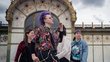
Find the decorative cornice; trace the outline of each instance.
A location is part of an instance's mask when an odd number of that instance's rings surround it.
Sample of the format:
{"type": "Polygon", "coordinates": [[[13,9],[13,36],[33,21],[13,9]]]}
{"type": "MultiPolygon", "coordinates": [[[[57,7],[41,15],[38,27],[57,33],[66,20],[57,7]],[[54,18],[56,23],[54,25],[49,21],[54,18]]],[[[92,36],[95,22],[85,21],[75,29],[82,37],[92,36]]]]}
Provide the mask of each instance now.
{"type": "MultiPolygon", "coordinates": [[[[27,0],[16,0],[12,1],[10,6],[9,7],[6,12],[6,20],[9,22],[13,21],[13,13],[17,6],[18,6],[26,1],[29,1],[27,0]]],[[[75,22],[77,18],[76,16],[76,12],[73,7],[71,2],[68,1],[70,0],[57,0],[67,6],[69,11],[70,11],[71,19],[71,21],[75,22]]]]}

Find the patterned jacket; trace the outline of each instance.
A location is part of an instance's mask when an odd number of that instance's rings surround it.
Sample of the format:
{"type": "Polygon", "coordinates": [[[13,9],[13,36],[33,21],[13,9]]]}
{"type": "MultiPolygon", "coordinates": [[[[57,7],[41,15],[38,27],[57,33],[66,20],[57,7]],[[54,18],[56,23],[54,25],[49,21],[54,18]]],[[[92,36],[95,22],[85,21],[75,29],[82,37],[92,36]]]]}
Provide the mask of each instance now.
{"type": "Polygon", "coordinates": [[[36,48],[40,49],[38,50],[43,50],[44,51],[50,49],[55,49],[55,45],[54,38],[52,37],[54,37],[52,33],[53,33],[51,29],[50,31],[50,28],[44,26],[40,26],[37,31],[36,36],[36,41],[37,45],[36,48]]]}

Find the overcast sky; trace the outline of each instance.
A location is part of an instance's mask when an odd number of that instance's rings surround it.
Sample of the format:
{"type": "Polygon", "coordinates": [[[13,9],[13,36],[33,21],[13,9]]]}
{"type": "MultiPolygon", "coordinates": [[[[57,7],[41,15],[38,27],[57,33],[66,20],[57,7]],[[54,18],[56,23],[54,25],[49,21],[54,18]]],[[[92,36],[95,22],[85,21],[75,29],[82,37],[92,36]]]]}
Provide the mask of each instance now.
{"type": "MultiPolygon", "coordinates": [[[[100,22],[103,22],[107,24],[110,24],[110,11],[109,13],[110,9],[110,0],[71,0],[73,4],[73,6],[77,13],[77,19],[76,24],[79,24],[83,22],[86,24],[91,24],[92,21],[94,24],[100,24],[100,22]]],[[[5,12],[8,7],[10,4],[10,0],[0,0],[0,21],[2,21],[2,23],[6,23],[7,25],[7,21],[5,19],[5,12]]]]}
{"type": "Polygon", "coordinates": [[[6,8],[7,10],[10,4],[10,0],[0,0],[0,21],[3,21],[1,22],[7,24],[7,22],[5,18],[6,14],[6,8]]]}
{"type": "Polygon", "coordinates": [[[104,22],[104,24],[110,24],[110,0],[72,0],[73,6],[75,9],[77,13],[77,19],[76,24],[78,24],[82,22],[89,24],[92,22],[95,24],[100,24],[100,22],[104,22]]]}

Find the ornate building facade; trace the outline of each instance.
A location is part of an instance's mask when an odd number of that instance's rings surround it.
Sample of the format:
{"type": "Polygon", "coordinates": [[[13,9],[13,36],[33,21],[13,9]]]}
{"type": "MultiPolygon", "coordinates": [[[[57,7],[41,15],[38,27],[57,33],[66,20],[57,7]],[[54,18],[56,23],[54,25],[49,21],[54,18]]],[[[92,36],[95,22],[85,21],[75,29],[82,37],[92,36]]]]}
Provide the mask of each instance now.
{"type": "Polygon", "coordinates": [[[27,27],[31,27],[33,28],[38,25],[39,22],[38,21],[40,13],[41,12],[44,10],[48,10],[48,11],[52,12],[53,17],[55,21],[55,25],[53,25],[53,27],[57,27],[58,23],[60,22],[64,24],[66,26],[67,30],[67,36],[71,38],[72,40],[74,29],[81,29],[82,33],[82,38],[87,41],[87,42],[89,46],[88,62],[108,62],[110,61],[109,57],[110,57],[109,51],[110,53],[110,26],[108,25],[102,25],[104,24],[99,25],[89,24],[74,24],[77,18],[76,17],[76,13],[71,4],[72,3],[67,0],[12,0],[11,4],[8,9],[6,13],[6,18],[8,22],[8,25],[6,25],[0,26],[0,62],[13,62],[15,55],[17,47],[20,41],[22,41],[24,35],[25,29],[29,28],[27,27]]]}
{"type": "MultiPolygon", "coordinates": [[[[74,28],[74,24],[76,20],[76,14],[75,10],[74,10],[72,5],[70,1],[69,3],[69,0],[12,0],[11,4],[7,10],[6,13],[6,18],[8,22],[8,37],[7,52],[7,62],[13,62],[15,55],[17,47],[19,43],[19,42],[23,40],[23,36],[24,36],[25,29],[28,29],[29,27],[34,28],[34,27],[39,25],[39,17],[42,11],[47,10],[45,11],[50,11],[52,13],[55,25],[54,23],[53,27],[55,28],[59,25],[57,24],[60,23],[60,22],[64,24],[66,27],[67,29],[68,27],[67,31],[68,33],[72,33],[74,28]]],[[[70,39],[72,39],[72,35],[71,34],[67,34],[68,37],[69,35],[70,39]]]]}
{"type": "MultiPolygon", "coordinates": [[[[97,25],[93,25],[95,28],[92,27],[92,25],[90,26],[89,27],[90,23],[89,25],[84,25],[86,26],[79,24],[81,25],[76,24],[75,27],[75,29],[80,29],[82,32],[82,38],[87,41],[87,42],[89,46],[89,47],[88,62],[100,62],[98,61],[103,62],[109,62],[110,58],[109,60],[110,54],[109,55],[110,50],[110,26],[108,25],[105,27],[95,27],[97,25]]],[[[0,32],[0,52],[1,50],[0,55],[0,62],[6,62],[7,58],[9,58],[8,54],[10,53],[6,51],[8,51],[8,47],[6,46],[10,45],[6,43],[8,43],[8,34],[7,36],[8,31],[8,27],[9,26],[5,25],[1,27],[0,32]]],[[[67,34],[71,34],[73,33],[69,33],[67,34]]],[[[14,44],[14,45],[18,45],[16,44],[18,43],[14,44]]],[[[16,50],[15,48],[14,52],[16,50]]]]}
{"type": "Polygon", "coordinates": [[[87,41],[87,42],[89,46],[88,61],[89,62],[109,62],[110,61],[109,57],[110,57],[109,51],[110,53],[110,32],[109,34],[110,30],[110,25],[108,24],[102,24],[104,23],[98,24],[92,24],[94,23],[89,24],[85,24],[81,23],[83,24],[77,24],[75,25],[75,29],[80,29],[82,32],[82,38],[87,41]]]}

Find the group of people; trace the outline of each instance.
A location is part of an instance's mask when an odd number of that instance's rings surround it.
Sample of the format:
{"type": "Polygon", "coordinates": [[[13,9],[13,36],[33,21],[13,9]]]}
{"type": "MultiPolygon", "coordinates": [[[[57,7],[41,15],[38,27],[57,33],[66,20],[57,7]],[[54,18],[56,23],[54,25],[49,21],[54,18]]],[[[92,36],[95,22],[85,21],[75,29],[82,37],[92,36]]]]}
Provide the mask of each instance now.
{"type": "Polygon", "coordinates": [[[73,40],[69,40],[69,39],[66,34],[66,30],[65,26],[61,23],[59,23],[59,25],[57,29],[53,31],[51,28],[52,24],[54,23],[53,20],[51,13],[47,11],[46,11],[42,12],[42,13],[40,17],[41,26],[37,27],[33,28],[35,29],[30,29],[26,30],[23,41],[22,40],[18,46],[17,52],[16,53],[14,62],[87,62],[88,51],[88,47],[87,43],[83,40],[81,38],[81,32],[80,30],[76,30],[74,33],[74,37],[73,40]]]}

